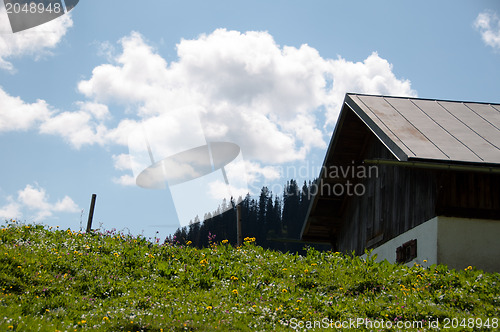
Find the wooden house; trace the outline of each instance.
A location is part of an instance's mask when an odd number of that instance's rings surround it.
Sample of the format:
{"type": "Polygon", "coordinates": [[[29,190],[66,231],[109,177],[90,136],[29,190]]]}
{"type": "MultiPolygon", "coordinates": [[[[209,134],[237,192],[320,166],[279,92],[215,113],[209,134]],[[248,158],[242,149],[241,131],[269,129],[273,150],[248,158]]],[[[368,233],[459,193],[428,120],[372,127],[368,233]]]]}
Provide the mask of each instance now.
{"type": "Polygon", "coordinates": [[[470,265],[488,271],[500,271],[500,104],[436,100],[353,94],[346,94],[344,102],[319,177],[313,189],[314,195],[302,229],[301,240],[331,243],[333,250],[349,253],[364,254],[366,249],[372,249],[379,259],[410,264],[447,264],[450,268],[463,269],[470,265]]]}

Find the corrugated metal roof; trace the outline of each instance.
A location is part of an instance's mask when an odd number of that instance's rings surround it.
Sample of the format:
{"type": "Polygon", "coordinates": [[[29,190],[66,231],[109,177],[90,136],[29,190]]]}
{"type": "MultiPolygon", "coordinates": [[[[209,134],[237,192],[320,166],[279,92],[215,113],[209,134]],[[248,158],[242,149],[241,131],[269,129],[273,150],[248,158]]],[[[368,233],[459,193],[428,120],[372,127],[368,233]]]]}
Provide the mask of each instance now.
{"type": "Polygon", "coordinates": [[[489,163],[500,164],[500,105],[470,102],[430,100],[426,99],[393,97],[347,94],[345,103],[354,111],[392,152],[400,160],[423,159],[431,161],[460,162],[489,163]]]}

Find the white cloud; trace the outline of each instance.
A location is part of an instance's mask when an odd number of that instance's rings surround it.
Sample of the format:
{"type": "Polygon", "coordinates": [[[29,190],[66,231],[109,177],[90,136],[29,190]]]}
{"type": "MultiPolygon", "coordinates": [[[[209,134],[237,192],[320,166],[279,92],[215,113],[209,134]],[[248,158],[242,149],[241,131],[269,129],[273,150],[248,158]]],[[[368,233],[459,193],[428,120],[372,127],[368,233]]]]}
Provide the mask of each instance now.
{"type": "Polygon", "coordinates": [[[11,195],[7,197],[8,204],[7,204],[0,208],[0,218],[8,220],[13,219],[17,219],[22,217],[21,206],[19,203],[15,202],[11,195]]]}
{"type": "MultiPolygon", "coordinates": [[[[136,130],[140,120],[161,128],[163,144],[180,149],[179,144],[192,147],[206,135],[211,141],[223,140],[238,144],[247,158],[264,164],[291,162],[305,159],[311,149],[326,147],[325,137],[331,133],[322,124],[318,124],[318,115],[326,108],[327,125],[334,125],[342,101],[346,92],[372,93],[416,96],[409,81],[396,78],[388,61],[373,53],[365,61],[354,63],[341,58],[334,60],[322,58],[314,48],[304,44],[299,48],[277,45],[270,33],[253,31],[244,33],[219,29],[208,35],[202,35],[192,40],[182,40],[177,46],[178,60],[169,64],[136,32],[120,41],[123,51],[110,63],[96,67],[88,80],[81,81],[78,85],[79,91],[96,102],[105,103],[114,102],[131,108],[136,107],[136,119],[125,119],[105,137],[109,140],[123,145],[131,131],[136,130]],[[182,117],[186,109],[193,106],[198,109],[197,114],[182,117]],[[194,127],[201,121],[202,133],[194,127]]],[[[158,158],[167,157],[169,148],[165,148],[158,158]]],[[[148,133],[150,141],[155,141],[156,134],[148,133]]]]}
{"type": "Polygon", "coordinates": [[[107,105],[97,103],[93,102],[77,102],[77,104],[81,109],[81,110],[86,112],[90,114],[95,118],[98,120],[105,120],[111,117],[111,115],[108,109],[107,105]]]}
{"type": "Polygon", "coordinates": [[[124,186],[136,186],[136,181],[134,176],[128,174],[124,174],[126,175],[123,175],[118,178],[113,178],[112,181],[117,184],[124,186]]]}
{"type": "Polygon", "coordinates": [[[392,71],[393,66],[387,60],[381,58],[375,51],[362,62],[354,62],[348,61],[340,57],[334,60],[328,60],[328,66],[327,73],[333,79],[333,84],[330,90],[325,103],[327,107],[327,124],[333,125],[336,121],[346,92],[376,94],[381,94],[397,96],[417,96],[416,91],[412,90],[410,81],[398,79],[392,71]]]}
{"type": "Polygon", "coordinates": [[[112,158],[114,162],[114,165],[115,169],[124,171],[125,170],[133,170],[134,168],[132,164],[132,162],[133,158],[128,154],[122,154],[118,155],[113,155],[112,158]]]}
{"type": "Polygon", "coordinates": [[[66,139],[73,147],[78,148],[86,144],[104,144],[110,139],[106,137],[108,131],[105,125],[105,121],[111,117],[107,105],[91,102],[77,102],[78,111],[69,111],[57,113],[45,100],[38,100],[34,103],[26,103],[19,97],[11,96],[0,87],[0,132],[37,129],[44,134],[51,134],[60,136],[66,139]]]}
{"type": "Polygon", "coordinates": [[[26,103],[19,97],[15,97],[8,95],[0,86],[0,132],[31,129],[37,125],[50,117],[51,113],[49,106],[44,100],[37,100],[36,103],[26,103]]]}
{"type": "Polygon", "coordinates": [[[79,91],[88,97],[93,97],[95,100],[103,102],[116,101],[120,103],[135,103],[140,102],[147,103],[160,97],[167,78],[167,74],[166,61],[159,55],[145,42],[140,34],[134,32],[129,36],[125,37],[120,40],[124,52],[114,58],[114,64],[105,64],[94,68],[91,79],[87,81],[81,81],[78,85],[79,91]]]}
{"type": "Polygon", "coordinates": [[[275,166],[263,166],[259,163],[247,160],[243,161],[238,162],[234,162],[227,166],[226,170],[229,176],[233,178],[236,178],[242,174],[246,174],[247,179],[248,183],[252,183],[264,181],[270,181],[279,179],[281,175],[280,172],[280,168],[275,166]]]}
{"type": "Polygon", "coordinates": [[[79,210],[77,205],[69,196],[65,196],[64,198],[53,203],[49,203],[49,197],[44,188],[37,186],[26,185],[24,189],[18,191],[17,200],[14,200],[11,196],[7,197],[8,204],[0,208],[0,218],[4,218],[8,219],[19,218],[23,215],[22,211],[26,209],[30,211],[30,215],[34,215],[33,219],[37,222],[52,216],[54,212],[78,212],[79,210]]]}
{"type": "Polygon", "coordinates": [[[208,184],[208,193],[210,198],[214,199],[218,202],[221,202],[223,199],[230,200],[229,193],[236,198],[240,197],[244,198],[248,192],[248,188],[244,187],[238,187],[231,185],[226,185],[223,181],[217,180],[208,184]]]}
{"type": "Polygon", "coordinates": [[[194,40],[182,40],[178,46],[179,61],[170,67],[183,73],[186,86],[196,91],[207,111],[202,117],[203,124],[208,128],[207,133],[215,140],[224,138],[240,145],[246,157],[268,163],[278,163],[303,159],[310,148],[326,146],[321,133],[314,123],[317,110],[325,96],[324,61],[316,50],[306,45],[296,48],[277,45],[271,35],[266,32],[251,31],[244,33],[219,29],[208,35],[203,35],[194,40]],[[315,140],[302,140],[298,133],[306,131],[315,135],[315,140]],[[307,122],[296,122],[297,117],[309,118],[307,122]],[[209,129],[225,126],[219,133],[209,129]]]}
{"type": "MultiPolygon", "coordinates": [[[[321,57],[317,50],[307,45],[296,47],[278,45],[269,33],[254,31],[244,33],[220,29],[192,40],[181,40],[177,46],[178,59],[168,64],[139,33],[134,32],[120,40],[121,52],[115,52],[109,44],[104,45],[110,61],[94,68],[91,77],[78,83],[78,89],[88,100],[77,103],[77,111],[51,112],[44,101],[27,104],[4,93],[0,95],[0,103],[5,100],[13,105],[6,114],[11,116],[0,115],[0,128],[27,129],[39,124],[40,133],[63,136],[75,149],[88,144],[117,144],[129,147],[129,167],[124,156],[118,156],[114,166],[120,170],[132,169],[134,177],[151,164],[148,145],[156,161],[212,141],[228,141],[239,145],[245,157],[255,163],[250,167],[249,180],[274,177],[273,171],[266,166],[305,160],[312,149],[325,147],[346,92],[416,96],[409,81],[397,78],[392,71],[392,65],[374,52],[361,62],[352,62],[342,58],[330,59],[321,57]],[[107,122],[111,117],[108,107],[114,104],[125,110],[123,115],[114,113],[113,118],[122,120],[115,126],[109,126],[107,122]],[[10,109],[21,109],[23,107],[30,111],[13,113],[10,109]]],[[[129,174],[113,180],[126,186],[134,183],[129,174]]]]}
{"type": "Polygon", "coordinates": [[[40,125],[40,133],[58,135],[64,138],[77,149],[86,144],[105,144],[106,139],[105,137],[108,131],[102,120],[106,119],[110,115],[106,105],[94,103],[78,103],[81,109],[73,112],[67,111],[48,118],[40,125]]]}
{"type": "Polygon", "coordinates": [[[474,23],[474,27],[481,33],[481,37],[485,44],[497,50],[500,50],[500,20],[496,13],[492,11],[486,11],[479,14],[476,19],[474,23]]]}
{"type": "Polygon", "coordinates": [[[59,212],[77,212],[80,210],[76,204],[69,196],[65,196],[62,200],[57,201],[53,206],[53,210],[59,212]]]}
{"type": "Polygon", "coordinates": [[[73,24],[70,14],[63,15],[60,17],[44,24],[21,32],[13,33],[11,29],[5,6],[0,6],[0,69],[14,71],[14,65],[6,59],[18,57],[26,55],[33,56],[37,59],[50,54],[50,49],[55,48],[67,31],[73,24]]]}
{"type": "Polygon", "coordinates": [[[31,209],[42,210],[50,210],[51,206],[47,200],[47,195],[45,189],[41,188],[36,188],[28,184],[23,190],[18,191],[18,201],[25,206],[31,209]]]}

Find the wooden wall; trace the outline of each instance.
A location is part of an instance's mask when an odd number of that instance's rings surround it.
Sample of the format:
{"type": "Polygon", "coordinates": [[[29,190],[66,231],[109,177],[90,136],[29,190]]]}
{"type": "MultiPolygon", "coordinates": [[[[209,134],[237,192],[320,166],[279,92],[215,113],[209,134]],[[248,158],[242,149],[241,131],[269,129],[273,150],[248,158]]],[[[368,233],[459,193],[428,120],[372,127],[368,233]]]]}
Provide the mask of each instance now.
{"type": "MultiPolygon", "coordinates": [[[[362,254],[366,248],[375,247],[438,215],[471,218],[500,219],[500,174],[457,171],[441,171],[419,168],[384,165],[378,165],[378,177],[367,178],[359,181],[366,189],[365,195],[352,197],[342,213],[342,228],[336,235],[335,250],[346,252],[354,251],[358,254],[362,254]]],[[[368,144],[363,159],[377,159],[396,160],[374,135],[368,144]]]]}
{"type": "Polygon", "coordinates": [[[486,173],[460,172],[437,172],[438,193],[436,211],[437,215],[456,217],[490,219],[500,220],[500,174],[486,173]]]}

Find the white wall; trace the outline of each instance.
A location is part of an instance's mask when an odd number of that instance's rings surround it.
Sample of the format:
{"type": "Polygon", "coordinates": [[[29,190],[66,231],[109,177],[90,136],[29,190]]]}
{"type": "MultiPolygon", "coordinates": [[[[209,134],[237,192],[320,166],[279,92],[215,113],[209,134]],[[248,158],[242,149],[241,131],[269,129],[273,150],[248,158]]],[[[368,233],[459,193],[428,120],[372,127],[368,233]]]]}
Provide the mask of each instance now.
{"type": "Polygon", "coordinates": [[[439,239],[438,243],[437,254],[438,261],[449,266],[450,268],[463,269],[469,266],[475,266],[480,269],[490,272],[500,272],[500,220],[471,219],[459,218],[439,217],[438,228],[438,235],[439,239]]]}
{"type": "Polygon", "coordinates": [[[377,254],[377,261],[387,260],[392,263],[396,262],[396,248],[413,239],[417,239],[417,258],[406,264],[410,267],[415,263],[425,266],[436,264],[444,264],[453,269],[464,269],[469,266],[473,266],[488,272],[500,272],[500,220],[493,220],[458,218],[444,217],[440,216],[433,218],[374,249],[372,254],[377,254]]]}
{"type": "Polygon", "coordinates": [[[417,238],[417,258],[406,264],[411,267],[416,263],[425,266],[429,266],[438,262],[437,252],[438,238],[438,217],[435,217],[424,223],[413,228],[406,232],[374,249],[372,254],[377,254],[377,261],[383,261],[384,259],[391,263],[396,263],[396,248],[409,241],[417,238]]]}

